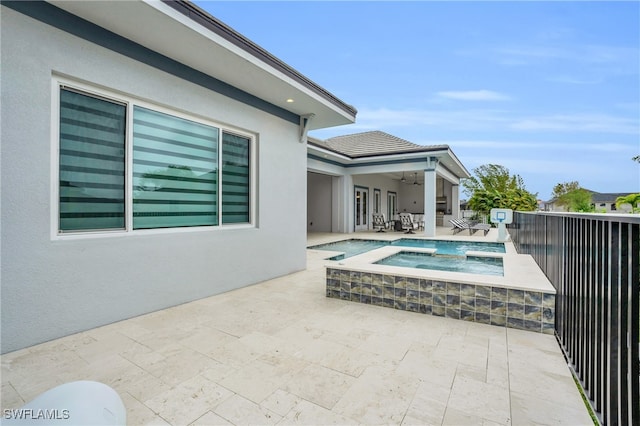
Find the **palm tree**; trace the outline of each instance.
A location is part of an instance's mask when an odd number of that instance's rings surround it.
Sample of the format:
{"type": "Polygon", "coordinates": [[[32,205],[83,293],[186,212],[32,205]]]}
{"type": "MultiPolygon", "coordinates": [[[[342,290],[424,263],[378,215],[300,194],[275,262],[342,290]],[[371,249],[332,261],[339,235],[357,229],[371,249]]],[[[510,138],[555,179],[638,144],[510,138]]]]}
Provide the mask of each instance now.
{"type": "Polygon", "coordinates": [[[630,194],[626,196],[622,196],[617,198],[616,201],[616,207],[619,208],[623,204],[630,204],[632,207],[632,211],[635,212],[640,209],[639,207],[638,209],[638,204],[640,204],[640,193],[636,193],[634,194],[630,194]]]}

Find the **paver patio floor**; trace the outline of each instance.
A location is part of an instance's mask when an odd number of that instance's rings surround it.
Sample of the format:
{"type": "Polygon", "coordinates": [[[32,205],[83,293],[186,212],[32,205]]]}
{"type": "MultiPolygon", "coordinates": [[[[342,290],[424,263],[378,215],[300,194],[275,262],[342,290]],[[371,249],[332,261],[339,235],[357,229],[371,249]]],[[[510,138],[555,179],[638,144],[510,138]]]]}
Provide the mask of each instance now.
{"type": "Polygon", "coordinates": [[[501,425],[590,425],[591,421],[557,343],[553,336],[359,304],[325,297],[324,262],[318,253],[309,252],[307,270],[234,291],[218,295],[52,341],[2,356],[2,408],[17,408],[42,392],[62,383],[77,380],[96,380],[112,386],[119,393],[127,409],[127,424],[217,425],[222,424],[314,424],[501,425]]]}

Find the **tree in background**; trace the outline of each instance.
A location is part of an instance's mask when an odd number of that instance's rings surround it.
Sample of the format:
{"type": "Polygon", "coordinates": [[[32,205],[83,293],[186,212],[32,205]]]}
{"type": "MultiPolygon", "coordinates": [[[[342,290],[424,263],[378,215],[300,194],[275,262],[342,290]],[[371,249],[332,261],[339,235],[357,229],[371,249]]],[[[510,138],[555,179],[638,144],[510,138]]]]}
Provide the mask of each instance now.
{"type": "Polygon", "coordinates": [[[626,196],[618,197],[616,200],[616,207],[619,208],[624,204],[630,204],[632,208],[632,213],[640,213],[640,193],[636,193],[634,194],[630,194],[626,196]]]}
{"type": "Polygon", "coordinates": [[[489,213],[492,208],[506,208],[523,211],[534,211],[538,208],[536,194],[531,193],[526,190],[523,179],[518,175],[511,175],[508,169],[504,166],[493,164],[488,164],[477,167],[473,170],[474,176],[462,182],[464,192],[471,197],[468,202],[468,206],[473,210],[485,214],[489,213]]]}
{"type": "Polygon", "coordinates": [[[560,183],[554,186],[552,197],[556,199],[557,204],[565,207],[567,211],[580,212],[594,212],[594,207],[592,201],[592,193],[580,186],[579,182],[575,181],[560,183]]]}

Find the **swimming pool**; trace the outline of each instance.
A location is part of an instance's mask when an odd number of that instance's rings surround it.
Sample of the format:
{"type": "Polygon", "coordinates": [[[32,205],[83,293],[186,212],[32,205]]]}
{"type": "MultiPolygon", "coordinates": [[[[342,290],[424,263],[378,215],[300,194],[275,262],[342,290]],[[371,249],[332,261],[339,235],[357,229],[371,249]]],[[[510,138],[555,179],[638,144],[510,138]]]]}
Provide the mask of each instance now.
{"type": "Polygon", "coordinates": [[[477,274],[503,276],[504,274],[502,258],[472,256],[442,255],[433,255],[426,253],[407,251],[402,251],[398,253],[375,262],[375,264],[404,267],[423,269],[429,269],[453,272],[460,272],[477,274]]]}
{"type": "Polygon", "coordinates": [[[340,241],[308,247],[310,249],[344,252],[344,255],[336,256],[330,260],[340,260],[354,256],[379,248],[387,246],[399,246],[406,247],[436,249],[438,254],[455,255],[464,256],[467,251],[479,251],[499,253],[505,253],[505,247],[503,243],[472,242],[464,241],[430,240],[402,238],[391,242],[387,241],[352,239],[340,241]]]}

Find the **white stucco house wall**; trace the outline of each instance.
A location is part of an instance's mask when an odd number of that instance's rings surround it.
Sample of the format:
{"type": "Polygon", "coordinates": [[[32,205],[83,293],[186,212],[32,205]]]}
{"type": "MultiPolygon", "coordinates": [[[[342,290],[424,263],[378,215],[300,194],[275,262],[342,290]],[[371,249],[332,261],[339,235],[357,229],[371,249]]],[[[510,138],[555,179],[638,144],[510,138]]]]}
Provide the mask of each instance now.
{"type": "Polygon", "coordinates": [[[429,237],[436,236],[436,226],[449,226],[449,219],[460,217],[459,185],[462,179],[471,177],[469,173],[448,145],[423,146],[381,131],[371,131],[326,139],[308,138],[307,216],[307,232],[335,232],[346,233],[373,230],[372,213],[382,213],[387,221],[405,212],[424,219],[424,226],[419,233],[429,237]]]}
{"type": "Polygon", "coordinates": [[[164,2],[132,0],[124,2],[1,2],[2,77],[1,82],[1,349],[4,353],[91,328],[248,285],[305,268],[306,222],[306,212],[307,130],[353,123],[357,111],[188,1],[164,2]]]}

